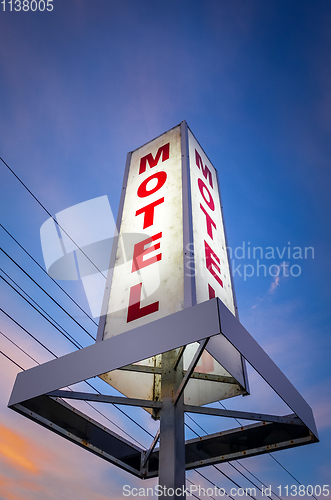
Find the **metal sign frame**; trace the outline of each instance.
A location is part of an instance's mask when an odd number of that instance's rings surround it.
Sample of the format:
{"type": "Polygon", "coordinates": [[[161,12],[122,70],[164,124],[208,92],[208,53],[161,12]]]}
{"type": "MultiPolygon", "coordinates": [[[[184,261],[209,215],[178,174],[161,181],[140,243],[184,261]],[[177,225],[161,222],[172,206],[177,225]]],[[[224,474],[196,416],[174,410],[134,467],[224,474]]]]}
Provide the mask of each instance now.
{"type": "MultiPolygon", "coordinates": [[[[318,435],[312,411],[308,404],[266,353],[219,299],[215,298],[151,323],[35,367],[18,374],[8,406],[12,409],[110,462],[143,479],[157,476],[161,473],[162,427],[160,449],[154,449],[159,436],[155,436],[150,449],[143,449],[131,443],[68,404],[64,399],[75,399],[113,403],[135,406],[157,408],[162,412],[174,414],[179,404],[181,413],[190,412],[253,420],[257,423],[182,442],[182,449],[186,457],[184,468],[173,467],[172,469],[185,474],[185,469],[196,468],[305,444],[318,442],[318,435]],[[185,405],[176,395],[171,397],[165,392],[162,401],[135,400],[130,398],[65,391],[62,388],[138,361],[146,357],[146,352],[150,356],[179,349],[189,343],[209,339],[206,348],[220,364],[226,363],[221,338],[226,338],[241,354],[291,409],[293,413],[285,416],[269,415],[185,405]],[[123,347],[132,344],[130,351],[123,347]]],[[[160,478],[160,484],[174,484],[174,478],[160,478]]],[[[184,484],[182,474],[177,484],[184,484]]],[[[184,380],[177,372],[180,383],[184,380]]],[[[169,476],[169,466],[165,471],[169,476]]]]}

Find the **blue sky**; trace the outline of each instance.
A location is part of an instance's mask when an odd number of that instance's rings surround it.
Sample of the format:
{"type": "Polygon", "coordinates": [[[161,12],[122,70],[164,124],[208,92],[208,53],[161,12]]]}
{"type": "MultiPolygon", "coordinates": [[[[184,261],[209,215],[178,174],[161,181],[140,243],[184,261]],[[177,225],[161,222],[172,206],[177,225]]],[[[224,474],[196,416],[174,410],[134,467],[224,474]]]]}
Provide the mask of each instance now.
{"type": "MultiPolygon", "coordinates": [[[[107,195],[114,215],[117,211],[127,151],[131,151],[185,119],[219,173],[229,244],[233,251],[240,246],[254,247],[286,249],[285,256],[259,260],[268,267],[286,261],[296,276],[256,276],[256,258],[234,259],[235,285],[241,321],[312,406],[320,434],[321,443],[275,453],[275,457],[303,484],[330,484],[331,407],[330,398],[330,259],[330,228],[331,6],[328,1],[220,0],[189,1],[109,0],[54,0],[53,12],[13,12],[0,10],[0,148],[1,156],[52,214],[95,197],[107,195]],[[314,247],[306,259],[293,258],[294,248],[314,247]],[[253,265],[254,276],[243,278],[244,266],[253,265]]],[[[29,499],[122,498],[122,485],[140,483],[134,478],[13,413],[6,406],[18,368],[1,355],[0,368],[0,500],[29,499]]],[[[48,216],[2,163],[1,168],[1,224],[43,265],[39,231],[48,216]]],[[[74,348],[1,280],[1,306],[59,356],[74,348]]],[[[1,246],[95,335],[96,326],[88,322],[1,228],[1,246]]],[[[91,341],[2,254],[0,267],[48,310],[85,346],[91,341]]],[[[276,486],[297,483],[269,455],[246,460],[243,464],[263,482],[276,486]]],[[[226,402],[227,406],[257,411],[258,397],[262,395],[261,412],[284,410],[252,372],[250,381],[252,396],[226,402]]],[[[52,357],[1,312],[0,329],[40,363],[52,357]]],[[[106,412],[114,422],[148,446],[150,437],[126,418],[110,409],[106,412]]],[[[26,369],[36,364],[1,335],[0,349],[26,369]]],[[[84,308],[88,307],[81,282],[60,282],[84,308]]],[[[132,415],[153,434],[157,426],[144,412],[131,411],[132,415]]],[[[230,489],[231,485],[213,469],[201,471],[220,486],[230,489]]],[[[227,463],[220,468],[246,486],[246,482],[227,463]]],[[[220,427],[219,419],[200,423],[211,432],[220,427]]],[[[205,481],[192,471],[187,476],[199,485],[205,481]]]]}

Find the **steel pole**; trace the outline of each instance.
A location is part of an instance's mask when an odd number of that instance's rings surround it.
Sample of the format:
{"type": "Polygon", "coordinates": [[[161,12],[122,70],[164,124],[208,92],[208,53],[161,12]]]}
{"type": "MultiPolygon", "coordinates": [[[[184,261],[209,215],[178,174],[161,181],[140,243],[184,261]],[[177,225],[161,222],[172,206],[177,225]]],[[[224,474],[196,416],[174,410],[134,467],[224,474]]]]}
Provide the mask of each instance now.
{"type": "Polygon", "coordinates": [[[185,445],[184,422],[184,397],[182,394],[175,405],[173,400],[182,379],[182,371],[183,361],[181,360],[175,370],[175,366],[179,350],[174,350],[164,353],[162,357],[161,393],[162,401],[162,408],[160,414],[160,439],[159,462],[159,485],[162,489],[162,494],[159,498],[166,500],[181,498],[182,500],[186,499],[185,488],[185,445]]]}

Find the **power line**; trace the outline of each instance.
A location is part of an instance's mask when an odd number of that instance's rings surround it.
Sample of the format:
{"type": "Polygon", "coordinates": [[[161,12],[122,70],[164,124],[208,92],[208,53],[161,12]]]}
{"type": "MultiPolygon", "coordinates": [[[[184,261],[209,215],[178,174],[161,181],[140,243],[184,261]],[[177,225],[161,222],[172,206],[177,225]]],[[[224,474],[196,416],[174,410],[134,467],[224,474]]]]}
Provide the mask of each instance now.
{"type": "MultiPolygon", "coordinates": [[[[65,330],[43,309],[38,305],[46,314],[66,332],[71,338],[71,339],[51,322],[47,317],[43,314],[32,304],[6,280],[1,276],[0,276],[5,282],[25,300],[38,312],[63,335],[78,349],[82,346],[65,330]]],[[[128,418],[138,426],[152,437],[153,437],[153,435],[133,419],[120,408],[116,405],[114,404],[115,407],[128,418]]],[[[229,465],[235,469],[238,472],[246,479],[259,489],[261,492],[261,489],[241,472],[232,465],[234,464],[229,463],[229,465]]],[[[16,286],[17,286],[32,300],[30,296],[13,280],[8,276],[9,275],[2,270],[1,271],[14,282],[16,286]]],[[[203,432],[207,434],[205,430],[189,415],[187,415],[203,432]]],[[[300,484],[301,484],[297,479],[292,476],[283,465],[275,459],[276,462],[285,470],[300,484]]],[[[93,385],[86,381],[85,382],[85,383],[98,393],[101,394],[101,392],[96,389],[93,385]]],[[[200,436],[186,423],[184,424],[194,433],[198,436],[200,436]]],[[[20,269],[23,269],[5,252],[4,252],[7,256],[17,264],[20,269]]],[[[26,330],[24,329],[27,333],[40,343],[39,341],[26,330]]],[[[226,474],[215,466],[214,467],[227,477],[226,474]]],[[[8,317],[14,321],[7,313],[1,309],[8,317]]],[[[238,425],[242,425],[238,419],[234,419],[240,424],[238,425]]],[[[219,404],[225,408],[226,407],[219,402],[219,404]]],[[[46,346],[44,346],[41,342],[41,345],[47,349],[46,346]]],[[[23,327],[17,323],[22,329],[23,327]]],[[[275,495],[279,498],[278,495],[277,496],[273,491],[274,495],[275,495]]],[[[52,354],[57,357],[53,352],[52,354]]],[[[89,406],[91,406],[95,409],[92,405],[89,406]]],[[[23,270],[23,272],[27,273],[23,270]]],[[[234,484],[236,484],[235,481],[234,484]]],[[[32,280],[35,282],[33,279],[32,280]]]]}
{"type": "Polygon", "coordinates": [[[8,164],[4,161],[2,157],[0,157],[0,159],[9,170],[15,177],[23,186],[35,200],[58,226],[74,244],[77,248],[89,261],[106,280],[106,277],[102,272],[95,264],[86,254],[76,243],[64,229],[52,215],[40,201],[32,192],[20,178],[8,164]]]}
{"type": "MultiPolygon", "coordinates": [[[[68,237],[75,245],[85,256],[100,273],[105,279],[106,277],[101,271],[91,260],[75,242],[52,215],[40,201],[32,192],[27,186],[14,171],[4,160],[1,156],[0,159],[9,170],[21,184],[44,210],[49,216],[57,225],[68,237]]],[[[40,288],[56,303],[68,314],[50,295],[23,270],[3,249],[1,249],[24,273],[31,278],[33,282],[40,288]]],[[[146,432],[152,436],[147,430],[140,426],[146,432]]],[[[114,406],[126,415],[125,413],[115,405],[114,406]]],[[[80,326],[90,335],[81,325],[80,326]]],[[[74,321],[79,324],[75,319],[74,321]]]]}
{"type": "MultiPolygon", "coordinates": [[[[196,486],[196,484],[188,478],[186,476],[186,481],[187,481],[193,485],[196,486]]],[[[201,498],[196,495],[190,492],[190,495],[193,496],[199,500],[201,500],[199,499],[201,498]]]]}
{"type": "MultiPolygon", "coordinates": [[[[75,347],[79,348],[83,347],[59,324],[59,323],[40,306],[38,306],[41,310],[38,309],[12,285],[2,276],[0,276],[1,279],[9,286],[21,297],[34,309],[45,319],[55,328],[69,340],[75,347]],[[48,318],[40,311],[43,311],[50,318],[48,318]],[[58,328],[60,327],[63,331],[63,332],[58,328]]],[[[22,290],[12,278],[11,278],[5,273],[15,284],[17,286],[22,290]]],[[[23,290],[24,293],[32,300],[33,300],[27,293],[23,290]]],[[[0,271],[4,272],[1,268],[0,271]]]]}
{"type": "Polygon", "coordinates": [[[11,316],[5,311],[1,308],[0,307],[0,311],[4,314],[12,321],[24,331],[32,338],[44,348],[52,355],[57,358],[59,356],[57,356],[46,346],[40,341],[32,334],[19,323],[11,316]]]}
{"type": "Polygon", "coordinates": [[[0,355],[1,354],[13,363],[19,368],[23,371],[24,371],[24,368],[22,367],[16,362],[2,351],[0,351],[0,355]]]}
{"type": "Polygon", "coordinates": [[[39,365],[40,363],[36,360],[28,353],[22,348],[11,339],[7,336],[1,331],[0,330],[0,334],[4,337],[10,342],[14,345],[25,354],[32,360],[39,365]]]}
{"type": "MultiPolygon", "coordinates": [[[[208,478],[199,471],[196,469],[194,469],[197,474],[198,474],[206,480],[211,484],[217,488],[220,488],[215,484],[217,483],[215,483],[208,478]]],[[[226,493],[227,496],[232,500],[234,500],[234,498],[230,495],[226,493]]],[[[235,485],[236,483],[229,478],[235,485]]]]}
{"type": "MultiPolygon", "coordinates": [[[[241,463],[242,462],[236,461],[238,465],[239,465],[243,468],[253,477],[263,485],[263,486],[267,487],[265,483],[264,483],[258,478],[241,463]]],[[[275,496],[276,496],[281,500],[281,499],[276,493],[272,492],[275,496]]]]}
{"type": "MultiPolygon", "coordinates": [[[[300,485],[302,485],[302,483],[297,479],[282,465],[273,455],[269,453],[270,457],[281,467],[300,485]]],[[[316,500],[317,500],[315,496],[314,495],[310,495],[316,500]]]]}
{"type": "Polygon", "coordinates": [[[68,294],[64,288],[60,286],[60,285],[55,279],[50,276],[47,272],[33,257],[14,237],[1,223],[0,226],[24,252],[28,255],[37,266],[55,283],[57,287],[61,289],[64,294],[86,315],[97,327],[98,325],[91,317],[73,298],[70,294],[68,294]]]}
{"type": "MultiPolygon", "coordinates": [[[[4,310],[0,309],[3,312],[35,340],[42,345],[45,349],[50,350],[46,346],[37,339],[29,332],[25,329],[7,313],[4,310]]],[[[123,413],[128,418],[146,432],[152,437],[154,436],[150,433],[128,415],[120,408],[118,406],[114,405],[117,409],[123,413]]],[[[221,473],[235,485],[240,488],[239,484],[234,481],[221,470],[217,466],[212,466],[221,473]]],[[[89,402],[85,401],[88,405],[113,424],[116,425],[105,415],[92,405],[89,402]]],[[[84,382],[101,395],[101,392],[97,390],[94,386],[87,381],[84,382]]],[[[187,415],[195,424],[199,426],[204,433],[207,432],[189,416],[191,415],[187,415]]],[[[22,350],[17,344],[10,340],[7,336],[3,334],[3,336],[9,340],[21,350],[22,350]]],[[[184,424],[194,433],[199,436],[187,423],[184,424]]],[[[256,486],[256,485],[234,467],[239,473],[249,481],[256,486]]],[[[40,364],[27,353],[23,349],[23,352],[33,359],[36,363],[40,364]]],[[[129,437],[136,441],[142,446],[136,439],[131,436],[129,437]]],[[[199,473],[203,477],[208,480],[203,474],[199,473]]],[[[57,358],[57,357],[53,352],[52,354],[57,358]]],[[[124,432],[122,428],[119,429],[124,432]]],[[[210,481],[215,486],[215,484],[210,481]]],[[[23,369],[22,367],[19,368],[23,369]]]]}
{"type": "Polygon", "coordinates": [[[2,248],[0,248],[0,249],[22,272],[37,286],[64,312],[84,331],[94,340],[96,339],[77,321],[71,314],[67,312],[65,308],[63,308],[59,302],[54,299],[46,290],[33,279],[27,271],[26,271],[2,248]]]}
{"type": "MultiPolygon", "coordinates": [[[[221,470],[217,467],[214,464],[213,467],[229,479],[234,484],[240,488],[240,486],[228,476],[221,470]]],[[[185,415],[190,418],[205,434],[209,434],[188,414],[185,415]]],[[[200,438],[201,436],[195,431],[185,422],[185,426],[189,428],[196,436],[200,438]]],[[[201,473],[194,469],[198,473],[212,484],[217,487],[217,485],[215,484],[207,478],[201,473]]],[[[226,494],[229,496],[231,495],[226,494]]]]}

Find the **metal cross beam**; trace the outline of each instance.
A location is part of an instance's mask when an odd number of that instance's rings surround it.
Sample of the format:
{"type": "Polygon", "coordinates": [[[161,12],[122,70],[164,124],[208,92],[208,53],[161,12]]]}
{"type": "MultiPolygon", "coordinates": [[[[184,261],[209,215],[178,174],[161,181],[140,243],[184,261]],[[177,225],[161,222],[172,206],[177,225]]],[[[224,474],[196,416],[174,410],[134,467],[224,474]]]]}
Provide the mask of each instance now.
{"type": "Polygon", "coordinates": [[[209,338],[205,338],[200,344],[189,366],[175,395],[174,394],[173,402],[174,406],[177,403],[185,388],[203,352],[209,340],[209,338]]]}
{"type": "Polygon", "coordinates": [[[218,408],[204,407],[200,407],[188,405],[184,405],[184,411],[190,413],[194,413],[205,414],[223,417],[232,418],[237,418],[249,420],[253,420],[267,422],[274,422],[303,425],[302,424],[301,420],[294,414],[286,416],[279,416],[259,413],[247,412],[233,410],[229,410],[218,408]]]}
{"type": "Polygon", "coordinates": [[[139,399],[98,394],[79,392],[73,391],[57,390],[46,394],[47,396],[54,397],[58,397],[66,399],[72,399],[88,401],[101,402],[106,403],[119,404],[131,406],[136,406],[146,408],[162,408],[162,402],[147,400],[139,399]]]}

